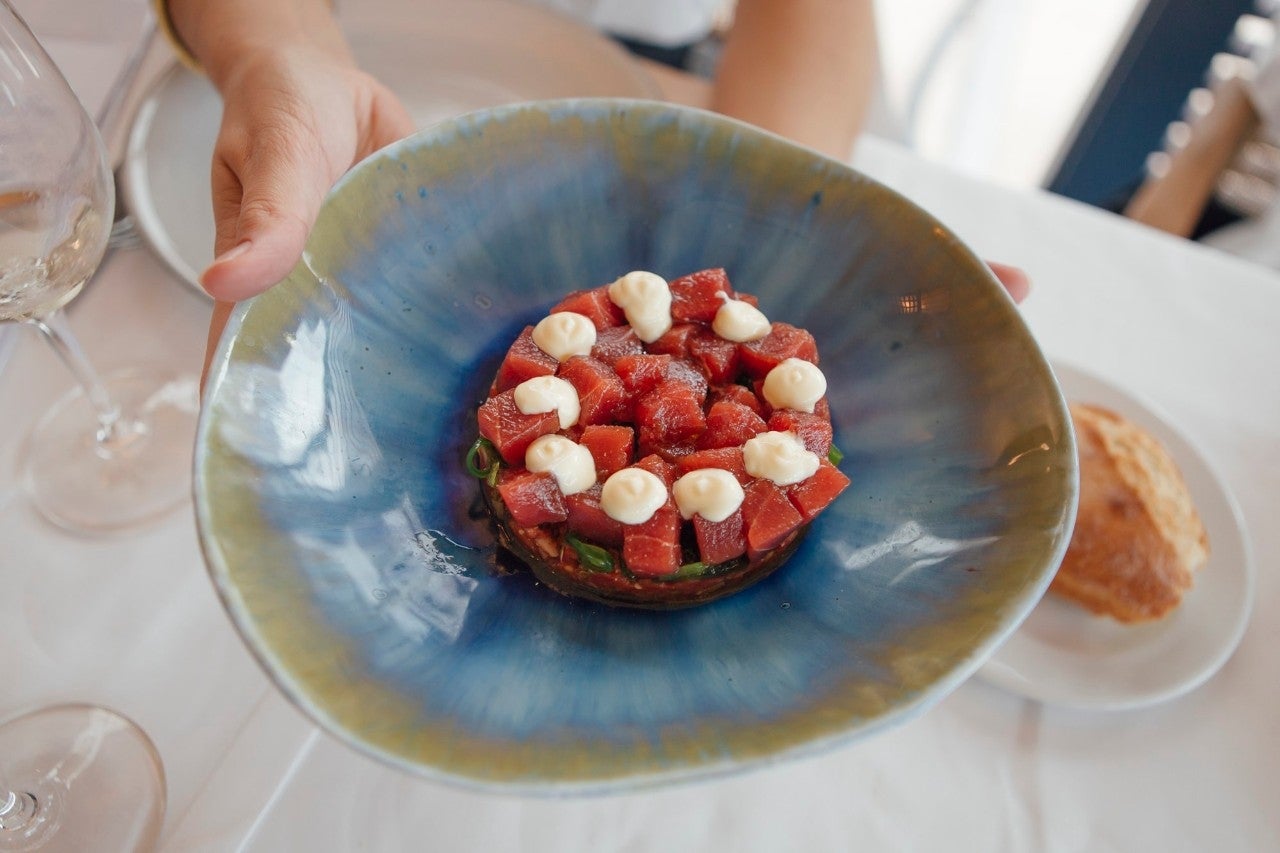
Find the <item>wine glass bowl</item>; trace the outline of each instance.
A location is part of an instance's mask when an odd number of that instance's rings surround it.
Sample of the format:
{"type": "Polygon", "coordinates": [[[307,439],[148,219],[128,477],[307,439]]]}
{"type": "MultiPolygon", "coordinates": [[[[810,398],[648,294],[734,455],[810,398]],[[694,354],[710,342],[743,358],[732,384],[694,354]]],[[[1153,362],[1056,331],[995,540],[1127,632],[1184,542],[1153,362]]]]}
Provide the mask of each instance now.
{"type": "Polygon", "coordinates": [[[114,202],[114,189],[99,133],[63,79],[36,46],[23,45],[10,30],[0,31],[0,49],[9,60],[0,74],[5,84],[1,97],[9,101],[0,115],[0,253],[0,320],[19,321],[46,316],[72,300],[99,265],[106,247],[114,202]]]}
{"type": "MultiPolygon", "coordinates": [[[[21,321],[47,316],[74,298],[100,263],[107,237],[99,211],[103,202],[57,190],[16,188],[0,192],[0,320],[21,321]]],[[[111,199],[111,189],[108,185],[107,198],[111,199]]]]}

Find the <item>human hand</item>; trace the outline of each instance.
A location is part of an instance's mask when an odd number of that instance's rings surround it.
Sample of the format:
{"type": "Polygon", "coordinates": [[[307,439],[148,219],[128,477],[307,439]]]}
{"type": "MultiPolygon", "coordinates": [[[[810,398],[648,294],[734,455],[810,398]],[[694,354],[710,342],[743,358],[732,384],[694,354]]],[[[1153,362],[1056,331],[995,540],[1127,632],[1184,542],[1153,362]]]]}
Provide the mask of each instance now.
{"type": "Polygon", "coordinates": [[[1009,293],[1015,303],[1021,303],[1030,292],[1030,282],[1026,273],[1019,268],[994,262],[987,262],[992,272],[1009,293]]]}
{"type": "Polygon", "coordinates": [[[248,56],[218,81],[225,108],[211,166],[215,227],[215,260],[201,277],[201,284],[217,301],[211,322],[205,365],[206,370],[234,302],[259,294],[283,279],[297,262],[324,198],[331,186],[353,163],[415,130],[410,116],[394,95],[346,57],[311,45],[297,44],[248,56]]]}

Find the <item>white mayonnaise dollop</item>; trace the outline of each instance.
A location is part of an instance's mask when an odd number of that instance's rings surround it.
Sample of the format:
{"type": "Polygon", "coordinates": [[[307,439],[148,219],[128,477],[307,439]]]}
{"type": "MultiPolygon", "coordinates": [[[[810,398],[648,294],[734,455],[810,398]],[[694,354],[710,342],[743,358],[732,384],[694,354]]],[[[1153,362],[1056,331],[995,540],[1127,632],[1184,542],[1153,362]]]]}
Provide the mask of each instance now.
{"type": "Polygon", "coordinates": [[[584,491],[596,483],[596,473],[594,459],[587,448],[560,435],[544,435],[533,441],[526,452],[525,463],[527,469],[535,473],[548,472],[555,478],[562,493],[569,495],[584,491]]]}
{"type": "Polygon", "coordinates": [[[534,342],[540,349],[561,362],[578,355],[589,355],[597,337],[595,325],[587,316],[573,312],[555,312],[542,319],[533,329],[532,338],[534,342]]]}
{"type": "Polygon", "coordinates": [[[683,518],[688,519],[696,514],[710,522],[723,521],[734,513],[742,504],[744,497],[744,490],[735,476],[727,470],[712,468],[704,468],[688,472],[675,481],[672,491],[677,506],[683,518]]]}
{"type": "Polygon", "coordinates": [[[771,431],[759,434],[747,441],[743,446],[743,455],[746,471],[753,477],[770,480],[778,485],[789,485],[808,479],[817,471],[820,463],[817,455],[807,449],[794,432],[771,431]]]}
{"type": "Polygon", "coordinates": [[[611,475],[603,485],[600,501],[601,509],[611,518],[625,524],[636,525],[648,521],[668,500],[668,490],[663,480],[651,472],[641,468],[632,467],[620,470],[611,475]]]}
{"type": "Polygon", "coordinates": [[[633,271],[616,280],[609,286],[608,293],[612,302],[623,309],[628,322],[637,336],[646,343],[654,342],[672,327],[670,307],[672,299],[669,286],[665,279],[653,273],[645,271],[633,271]]]}
{"type": "Polygon", "coordinates": [[[774,409],[789,409],[812,413],[817,402],[825,395],[827,388],[825,377],[817,366],[805,360],[788,357],[772,369],[766,376],[761,391],[764,398],[774,409]]]}
{"type": "Polygon", "coordinates": [[[712,329],[721,338],[735,342],[748,342],[762,339],[769,334],[772,328],[770,321],[758,308],[746,301],[726,298],[713,320],[712,329]]]}
{"type": "Polygon", "coordinates": [[[566,380],[553,376],[538,376],[520,383],[514,390],[514,401],[518,410],[523,414],[529,415],[555,411],[558,415],[560,429],[566,429],[575,424],[580,416],[580,399],[575,387],[566,380]]]}

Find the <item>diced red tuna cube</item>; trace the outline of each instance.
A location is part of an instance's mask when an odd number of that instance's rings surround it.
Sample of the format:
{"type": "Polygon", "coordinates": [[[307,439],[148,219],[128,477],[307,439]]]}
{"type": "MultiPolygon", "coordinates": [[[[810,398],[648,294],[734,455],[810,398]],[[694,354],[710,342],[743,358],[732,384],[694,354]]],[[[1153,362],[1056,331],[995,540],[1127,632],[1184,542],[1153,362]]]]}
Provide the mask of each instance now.
{"type": "Polygon", "coordinates": [[[666,354],[681,358],[687,357],[689,339],[699,327],[695,324],[689,323],[677,323],[670,329],[656,340],[650,343],[647,348],[650,353],[666,354]]]}
{"type": "Polygon", "coordinates": [[[533,326],[527,326],[520,334],[510,348],[498,370],[494,386],[495,392],[505,391],[527,380],[538,376],[553,375],[558,367],[557,359],[547,354],[534,343],[532,337],[533,326]]]}
{"type": "Polygon", "coordinates": [[[550,309],[550,313],[562,312],[566,311],[580,314],[589,318],[598,330],[602,330],[626,325],[625,312],[608,297],[607,286],[588,290],[574,291],[550,309]]]}
{"type": "Polygon", "coordinates": [[[764,406],[753,390],[742,385],[736,384],[726,384],[712,388],[709,396],[712,402],[727,401],[737,402],[750,408],[758,414],[763,414],[764,406]]]}
{"type": "Polygon", "coordinates": [[[739,447],[752,438],[768,429],[766,423],[755,411],[740,403],[729,401],[722,401],[712,404],[706,415],[706,428],[698,440],[699,449],[708,449],[730,447],[739,447]]]}
{"type": "Polygon", "coordinates": [[[597,340],[591,351],[593,357],[611,366],[622,357],[645,354],[644,346],[630,326],[620,326],[601,330],[597,334],[597,340]]]}
{"type": "Polygon", "coordinates": [[[815,413],[808,413],[787,409],[773,411],[768,421],[768,429],[772,431],[787,432],[794,432],[809,451],[814,453],[825,459],[830,450],[833,436],[833,430],[829,419],[815,413]]]}
{"type": "Polygon", "coordinates": [[[503,502],[515,523],[522,528],[564,521],[569,517],[564,497],[553,475],[546,472],[535,473],[525,470],[504,472],[497,488],[503,502]]]}
{"type": "Polygon", "coordinates": [[[629,355],[619,358],[613,365],[615,371],[619,376],[628,392],[634,396],[640,396],[650,391],[667,378],[668,369],[672,361],[672,356],[665,354],[642,354],[640,355],[629,355]]]}
{"type": "Polygon", "coordinates": [[[686,361],[680,360],[674,360],[669,364],[667,378],[671,381],[683,384],[690,388],[698,399],[700,405],[705,404],[709,388],[706,378],[694,367],[686,361]]]}
{"type": "Polygon", "coordinates": [[[770,333],[760,340],[738,344],[742,369],[755,379],[763,379],[769,371],[788,358],[797,358],[818,364],[817,345],[809,331],[781,322],[774,322],[770,333]]]}
{"type": "Polygon", "coordinates": [[[823,458],[816,473],[805,480],[787,487],[788,497],[805,521],[810,521],[834,501],[850,484],[849,478],[823,458]]]}
{"type": "Polygon", "coordinates": [[[562,364],[558,376],[573,385],[579,396],[580,410],[579,423],[584,426],[613,422],[628,400],[626,390],[617,374],[604,362],[589,356],[574,356],[562,364]]]}
{"type": "Polygon", "coordinates": [[[488,399],[478,410],[478,422],[480,434],[493,443],[502,457],[508,464],[523,466],[525,453],[529,445],[540,436],[557,432],[559,428],[559,419],[556,411],[527,415],[520,412],[515,402],[515,390],[508,390],[488,399]]]}
{"type": "Polygon", "coordinates": [[[702,372],[711,384],[721,384],[735,381],[740,369],[739,347],[737,343],[721,338],[708,328],[703,328],[691,335],[688,342],[689,355],[700,367],[702,372]]]}
{"type": "Polygon", "coordinates": [[[789,499],[784,490],[768,480],[756,479],[744,488],[744,501],[741,508],[747,541],[747,551],[749,559],[755,560],[778,546],[805,521],[789,499]]]}
{"type": "Polygon", "coordinates": [[[728,471],[734,475],[742,485],[747,485],[753,478],[746,472],[742,449],[740,446],[702,450],[698,450],[678,458],[676,464],[681,474],[704,468],[716,468],[728,471]]]}
{"type": "Polygon", "coordinates": [[[623,536],[623,560],[629,570],[637,576],[654,577],[672,574],[680,568],[682,557],[680,538],[681,518],[672,501],[660,508],[649,520],[638,525],[624,525],[623,536]]]}
{"type": "Polygon", "coordinates": [[[740,508],[720,522],[710,522],[695,513],[692,520],[701,561],[710,565],[720,564],[738,558],[747,552],[747,545],[742,512],[740,508]]]}
{"type": "Polygon", "coordinates": [[[652,473],[664,482],[669,490],[680,473],[676,466],[657,454],[650,454],[635,462],[634,467],[643,469],[652,473]]]}
{"type": "Polygon", "coordinates": [[[664,459],[673,464],[678,464],[680,460],[693,453],[697,452],[696,442],[691,441],[682,443],[654,448],[654,451],[664,459]]]}
{"type": "Polygon", "coordinates": [[[652,453],[661,448],[693,443],[705,428],[706,424],[701,402],[692,389],[683,383],[668,380],[637,400],[634,407],[634,419],[639,435],[640,453],[652,453]]]}
{"type": "Polygon", "coordinates": [[[751,384],[761,410],[761,416],[767,419],[772,416],[774,410],[763,394],[764,379],[755,379],[751,384]]]}
{"type": "Polygon", "coordinates": [[[630,465],[634,457],[634,431],[631,427],[623,425],[590,425],[583,429],[579,443],[587,448],[594,459],[598,478],[603,480],[613,473],[630,465]]]}
{"type": "Polygon", "coordinates": [[[711,323],[726,297],[733,298],[734,293],[724,268],[715,268],[700,271],[672,280],[669,284],[672,296],[671,311],[673,322],[694,322],[711,323]]]}
{"type": "Polygon", "coordinates": [[[622,545],[624,524],[606,515],[600,504],[602,485],[598,483],[589,489],[564,497],[567,510],[567,527],[582,539],[595,544],[617,547],[622,545]]]}

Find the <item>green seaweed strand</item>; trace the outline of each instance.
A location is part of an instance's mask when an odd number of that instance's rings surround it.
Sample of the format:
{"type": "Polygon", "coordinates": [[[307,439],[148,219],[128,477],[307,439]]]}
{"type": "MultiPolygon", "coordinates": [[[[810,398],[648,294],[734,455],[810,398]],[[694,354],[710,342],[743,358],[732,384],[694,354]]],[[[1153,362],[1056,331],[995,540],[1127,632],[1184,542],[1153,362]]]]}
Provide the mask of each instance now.
{"type": "Polygon", "coordinates": [[[565,541],[575,550],[582,565],[590,570],[598,572],[611,572],[614,567],[612,556],[604,548],[582,541],[572,534],[565,536],[565,541]]]}
{"type": "Polygon", "coordinates": [[[495,447],[488,439],[482,437],[477,439],[470,448],[465,458],[465,466],[470,474],[479,479],[484,479],[490,487],[496,485],[498,472],[501,464],[495,447]]]}

